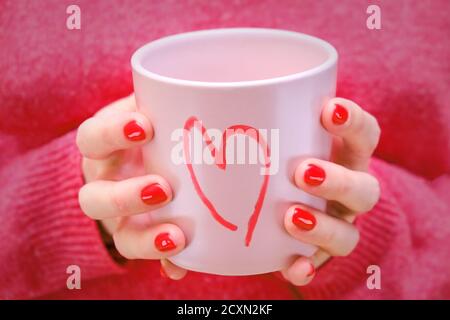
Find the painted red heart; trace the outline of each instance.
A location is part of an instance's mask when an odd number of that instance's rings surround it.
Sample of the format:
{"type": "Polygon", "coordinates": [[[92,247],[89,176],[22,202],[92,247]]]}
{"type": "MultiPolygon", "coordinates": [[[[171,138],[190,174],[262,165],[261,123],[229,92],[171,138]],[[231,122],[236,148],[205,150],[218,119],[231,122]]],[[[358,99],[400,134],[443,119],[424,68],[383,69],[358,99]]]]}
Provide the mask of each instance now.
{"type": "Polygon", "coordinates": [[[266,142],[257,129],[247,125],[231,125],[223,132],[221,144],[218,149],[215,147],[207,133],[205,128],[202,123],[195,117],[191,117],[185,122],[184,129],[183,142],[185,161],[195,189],[201,200],[208,209],[213,217],[218,223],[231,230],[236,231],[238,227],[234,224],[224,218],[216,209],[214,205],[205,194],[199,183],[192,166],[190,151],[190,133],[197,123],[200,125],[202,136],[208,147],[217,167],[222,170],[226,170],[226,152],[227,138],[234,134],[242,133],[254,139],[264,151],[265,161],[265,170],[264,177],[259,189],[259,194],[252,212],[248,221],[247,231],[244,245],[249,246],[263,205],[269,181],[270,158],[270,151],[266,142]],[[229,135],[230,132],[234,133],[229,135]]]}

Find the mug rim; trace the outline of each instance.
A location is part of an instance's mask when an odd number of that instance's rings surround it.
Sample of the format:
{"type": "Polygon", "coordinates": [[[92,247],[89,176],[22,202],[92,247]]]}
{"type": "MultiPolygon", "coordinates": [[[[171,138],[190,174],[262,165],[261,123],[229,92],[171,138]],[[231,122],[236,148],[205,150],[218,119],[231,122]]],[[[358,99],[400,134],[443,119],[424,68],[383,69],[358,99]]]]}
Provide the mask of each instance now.
{"type": "Polygon", "coordinates": [[[214,88],[231,88],[252,87],[276,84],[295,80],[312,76],[328,69],[336,64],[338,57],[337,50],[329,42],[313,36],[298,32],[280,29],[262,28],[220,28],[218,29],[207,29],[175,34],[160,38],[143,45],[134,52],[131,58],[131,64],[133,71],[143,76],[168,84],[191,87],[214,88]],[[271,33],[272,35],[285,36],[311,42],[325,49],[328,55],[327,59],[319,65],[302,71],[289,74],[265,79],[237,81],[217,82],[180,79],[166,76],[150,71],[142,65],[142,61],[148,50],[154,49],[174,41],[190,37],[199,37],[205,35],[216,34],[245,33],[271,33]]]}

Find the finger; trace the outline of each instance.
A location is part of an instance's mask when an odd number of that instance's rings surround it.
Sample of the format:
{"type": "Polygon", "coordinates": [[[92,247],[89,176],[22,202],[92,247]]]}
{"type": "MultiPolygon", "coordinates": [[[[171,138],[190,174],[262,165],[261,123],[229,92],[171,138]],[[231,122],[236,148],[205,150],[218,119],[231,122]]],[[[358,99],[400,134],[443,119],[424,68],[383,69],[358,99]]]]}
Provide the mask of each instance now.
{"type": "Polygon", "coordinates": [[[116,181],[97,180],[86,184],[79,190],[79,203],[82,210],[85,214],[93,219],[103,219],[115,217],[123,217],[146,212],[156,209],[168,203],[172,198],[172,192],[170,186],[162,177],[155,175],[147,175],[128,179],[116,182],[116,181]]]}
{"type": "Polygon", "coordinates": [[[286,229],[291,236],[300,241],[312,244],[321,248],[333,256],[347,256],[355,247],[359,240],[359,233],[354,225],[340,219],[331,216],[309,207],[302,205],[293,205],[287,212],[285,216],[284,223],[286,229]]]}
{"type": "Polygon", "coordinates": [[[306,192],[325,199],[337,201],[349,209],[356,212],[365,212],[371,210],[378,200],[380,195],[380,187],[377,179],[368,173],[360,171],[354,171],[334,163],[317,159],[306,159],[300,163],[296,169],[294,179],[297,186],[306,192]]]}
{"type": "Polygon", "coordinates": [[[115,218],[102,219],[101,224],[105,230],[109,235],[112,235],[118,227],[120,223],[121,219],[122,218],[117,217],[115,218]]]}
{"type": "Polygon", "coordinates": [[[313,256],[309,257],[315,267],[317,268],[324,264],[327,260],[331,258],[330,254],[325,251],[321,249],[320,249],[316,251],[313,256]]]}
{"type": "Polygon", "coordinates": [[[127,218],[113,235],[115,245],[119,253],[127,259],[160,259],[172,256],[180,252],[185,247],[185,238],[183,232],[178,226],[171,224],[163,224],[151,226],[150,227],[137,224],[131,224],[127,218]]]}
{"type": "Polygon", "coordinates": [[[341,98],[332,98],[323,109],[321,118],[324,128],[332,134],[341,138],[342,140],[338,150],[334,150],[335,161],[356,170],[366,170],[368,166],[370,158],[376,147],[379,141],[381,131],[376,118],[364,110],[355,103],[349,100],[341,98]]]}
{"type": "Polygon", "coordinates": [[[112,114],[124,112],[133,112],[137,110],[136,102],[134,93],[127,96],[118,100],[116,100],[98,111],[95,115],[97,117],[101,117],[108,116],[112,114]]]}
{"type": "Polygon", "coordinates": [[[116,152],[109,157],[104,159],[91,159],[84,157],[82,159],[82,171],[86,182],[90,182],[96,180],[120,180],[147,174],[143,161],[142,152],[140,148],[125,150],[116,152]]]}
{"type": "Polygon", "coordinates": [[[81,154],[86,157],[92,159],[103,159],[107,157],[115,151],[126,149],[142,145],[150,141],[153,135],[153,130],[149,120],[143,114],[136,112],[124,112],[119,114],[113,114],[106,117],[92,117],[83,122],[78,129],[76,141],[81,154]]]}
{"type": "Polygon", "coordinates": [[[187,270],[180,267],[174,264],[168,260],[166,259],[161,259],[161,267],[160,272],[163,277],[166,277],[172,280],[180,280],[186,276],[187,272],[187,270]]]}
{"type": "Polygon", "coordinates": [[[309,258],[305,257],[299,257],[293,264],[286,269],[281,271],[284,278],[289,281],[293,284],[299,286],[303,286],[308,284],[314,278],[315,274],[315,268],[312,262],[309,258]]]}

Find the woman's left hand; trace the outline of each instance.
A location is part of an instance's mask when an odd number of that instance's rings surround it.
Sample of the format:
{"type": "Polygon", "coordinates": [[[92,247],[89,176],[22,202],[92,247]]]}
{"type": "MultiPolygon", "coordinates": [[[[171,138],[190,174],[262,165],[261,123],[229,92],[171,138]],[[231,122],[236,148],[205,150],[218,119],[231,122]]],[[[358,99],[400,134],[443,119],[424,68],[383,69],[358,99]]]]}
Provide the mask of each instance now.
{"type": "Polygon", "coordinates": [[[297,204],[290,207],[285,216],[284,224],[289,234],[300,241],[318,246],[319,250],[311,257],[300,257],[286,269],[281,271],[284,277],[295,285],[306,285],[313,279],[316,269],[332,256],[345,256],[352,252],[359,240],[359,233],[356,227],[352,224],[358,214],[372,209],[379,199],[380,191],[379,183],[375,177],[367,173],[370,158],[378,143],[380,135],[380,130],[377,120],[352,101],[340,98],[332,98],[322,110],[321,119],[322,126],[333,136],[333,142],[331,162],[312,158],[302,161],[296,169],[294,179],[297,187],[310,194],[328,200],[325,213],[301,204],[297,204]]]}

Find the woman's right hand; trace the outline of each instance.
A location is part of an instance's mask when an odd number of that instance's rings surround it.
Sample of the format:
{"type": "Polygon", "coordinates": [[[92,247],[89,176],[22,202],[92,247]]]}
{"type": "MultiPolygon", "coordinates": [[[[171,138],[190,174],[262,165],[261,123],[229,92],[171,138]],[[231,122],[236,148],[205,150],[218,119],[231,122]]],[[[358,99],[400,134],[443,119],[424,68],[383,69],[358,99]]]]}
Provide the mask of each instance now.
{"type": "Polygon", "coordinates": [[[185,247],[185,238],[183,232],[178,226],[171,224],[153,224],[149,212],[166,204],[172,199],[172,191],[166,180],[160,176],[145,174],[142,158],[142,146],[152,140],[153,132],[149,119],[137,111],[134,94],[115,102],[105,107],[80,125],[77,135],[77,145],[83,157],[82,164],[82,169],[86,184],[79,190],[79,199],[80,207],[86,215],[93,219],[99,220],[103,227],[112,237],[116,248],[121,255],[128,259],[161,259],[161,271],[170,278],[176,280],[183,278],[187,271],[177,266],[164,259],[180,252],[185,247]],[[142,218],[135,216],[143,213],[142,218]]]}

